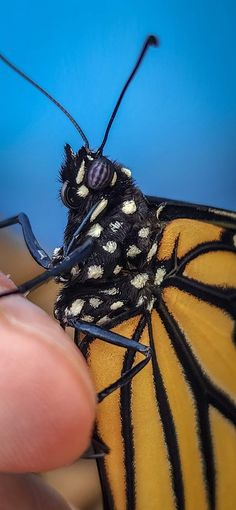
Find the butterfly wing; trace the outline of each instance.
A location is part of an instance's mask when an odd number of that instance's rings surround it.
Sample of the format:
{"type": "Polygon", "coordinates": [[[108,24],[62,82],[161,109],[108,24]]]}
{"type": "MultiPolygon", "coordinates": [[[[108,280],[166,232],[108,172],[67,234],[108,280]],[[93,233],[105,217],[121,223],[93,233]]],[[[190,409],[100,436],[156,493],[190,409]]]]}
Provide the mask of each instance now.
{"type": "MultiPolygon", "coordinates": [[[[113,331],[151,346],[153,351],[152,361],[126,386],[113,393],[98,406],[97,431],[100,438],[110,447],[111,453],[98,463],[103,487],[105,508],[121,510],[148,509],[183,510],[208,509],[229,510],[234,508],[236,497],[235,478],[236,456],[236,411],[234,403],[236,390],[235,323],[236,268],[235,233],[235,219],[233,213],[201,207],[196,211],[194,206],[160,200],[154,204],[159,208],[158,225],[162,230],[157,253],[158,269],[156,279],[158,290],[154,307],[149,315],[136,314],[132,310],[133,317],[117,319],[113,331]],[[195,219],[191,219],[195,210],[195,219]]],[[[101,390],[140,360],[140,356],[92,338],[87,353],[87,357],[97,389],[101,390]]]]}

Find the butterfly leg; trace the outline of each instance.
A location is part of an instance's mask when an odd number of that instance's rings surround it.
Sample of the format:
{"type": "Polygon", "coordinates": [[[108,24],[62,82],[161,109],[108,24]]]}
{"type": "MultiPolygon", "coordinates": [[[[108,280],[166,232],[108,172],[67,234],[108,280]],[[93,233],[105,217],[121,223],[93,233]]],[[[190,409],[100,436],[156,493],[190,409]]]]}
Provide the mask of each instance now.
{"type": "Polygon", "coordinates": [[[32,279],[25,282],[17,288],[0,294],[0,298],[3,297],[15,294],[24,294],[44,283],[48,280],[62,274],[63,273],[69,271],[76,265],[77,265],[87,258],[90,255],[94,241],[90,239],[88,239],[80,246],[66,257],[58,264],[53,267],[48,268],[47,270],[40,275],[32,279]]]}
{"type": "Polygon", "coordinates": [[[110,450],[108,446],[103,442],[95,436],[93,436],[91,440],[91,444],[90,448],[88,448],[82,456],[81,458],[84,459],[95,460],[100,458],[104,458],[106,455],[110,453],[110,450]],[[91,451],[92,448],[95,451],[91,451]]]}
{"type": "Polygon", "coordinates": [[[134,340],[130,339],[108,330],[106,330],[98,326],[92,325],[87,323],[81,322],[75,319],[69,319],[67,325],[79,330],[80,332],[97,338],[109,344],[114,345],[142,354],[145,358],[130,369],[124,372],[120,378],[119,378],[103,390],[99,392],[97,396],[98,402],[100,402],[114,391],[119,388],[129,383],[132,379],[138,372],[144,368],[151,358],[152,354],[150,347],[142,344],[134,340]]]}
{"type": "Polygon", "coordinates": [[[20,212],[18,215],[8,218],[0,222],[0,229],[5,228],[9,226],[18,224],[21,226],[25,242],[28,249],[31,255],[38,264],[43,268],[48,269],[51,265],[51,259],[47,253],[42,249],[34,235],[30,222],[26,214],[20,212]]]}

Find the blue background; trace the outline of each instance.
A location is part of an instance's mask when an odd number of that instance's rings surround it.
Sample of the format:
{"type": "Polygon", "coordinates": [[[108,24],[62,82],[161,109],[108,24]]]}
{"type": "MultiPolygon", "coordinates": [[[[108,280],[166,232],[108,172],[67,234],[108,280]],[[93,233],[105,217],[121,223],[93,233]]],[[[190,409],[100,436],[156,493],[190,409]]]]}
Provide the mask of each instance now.
{"type": "MultiPolygon", "coordinates": [[[[102,139],[108,119],[122,86],[136,59],[147,34],[159,34],[161,45],[158,50],[151,48],[123,103],[111,132],[105,153],[131,168],[138,184],[146,193],[219,206],[231,209],[236,209],[236,71],[235,57],[236,45],[236,0],[161,1],[157,0],[108,2],[104,0],[87,2],[69,1],[5,1],[1,6],[0,35],[0,51],[42,85],[67,108],[81,125],[94,149],[102,139]]],[[[62,161],[64,144],[68,141],[76,151],[82,145],[79,135],[67,119],[55,106],[0,62],[0,170],[1,174],[0,197],[0,214],[5,217],[23,210],[30,216],[34,230],[42,245],[50,249],[61,243],[66,211],[58,200],[58,170],[62,161]]]]}

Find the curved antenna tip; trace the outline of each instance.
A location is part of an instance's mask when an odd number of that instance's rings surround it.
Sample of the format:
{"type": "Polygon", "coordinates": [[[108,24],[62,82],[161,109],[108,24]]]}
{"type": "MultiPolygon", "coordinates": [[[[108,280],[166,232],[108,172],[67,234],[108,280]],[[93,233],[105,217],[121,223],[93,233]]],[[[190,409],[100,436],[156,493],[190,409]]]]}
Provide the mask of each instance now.
{"type": "Polygon", "coordinates": [[[146,45],[147,44],[149,46],[156,46],[156,47],[160,46],[160,41],[158,37],[154,35],[149,35],[147,39],[146,45]]]}

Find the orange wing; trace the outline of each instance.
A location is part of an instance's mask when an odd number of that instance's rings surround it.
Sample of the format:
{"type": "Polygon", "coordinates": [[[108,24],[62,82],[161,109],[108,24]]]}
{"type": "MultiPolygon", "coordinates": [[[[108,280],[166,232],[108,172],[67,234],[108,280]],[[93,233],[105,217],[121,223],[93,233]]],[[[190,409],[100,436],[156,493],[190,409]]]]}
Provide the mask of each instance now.
{"type": "MultiPolygon", "coordinates": [[[[152,361],[126,386],[113,393],[98,406],[97,431],[100,438],[110,447],[111,451],[100,464],[100,472],[106,494],[104,500],[106,509],[127,510],[184,510],[203,510],[207,509],[230,510],[235,509],[236,493],[235,473],[236,469],[236,410],[234,404],[236,388],[235,323],[236,270],[235,231],[212,224],[190,219],[174,219],[164,226],[157,254],[160,271],[160,291],[153,312],[148,315],[137,315],[116,325],[112,330],[128,338],[135,338],[153,349],[152,361]]],[[[140,354],[132,354],[93,338],[90,342],[87,356],[98,392],[107,386],[140,359],[140,354]]]]}

